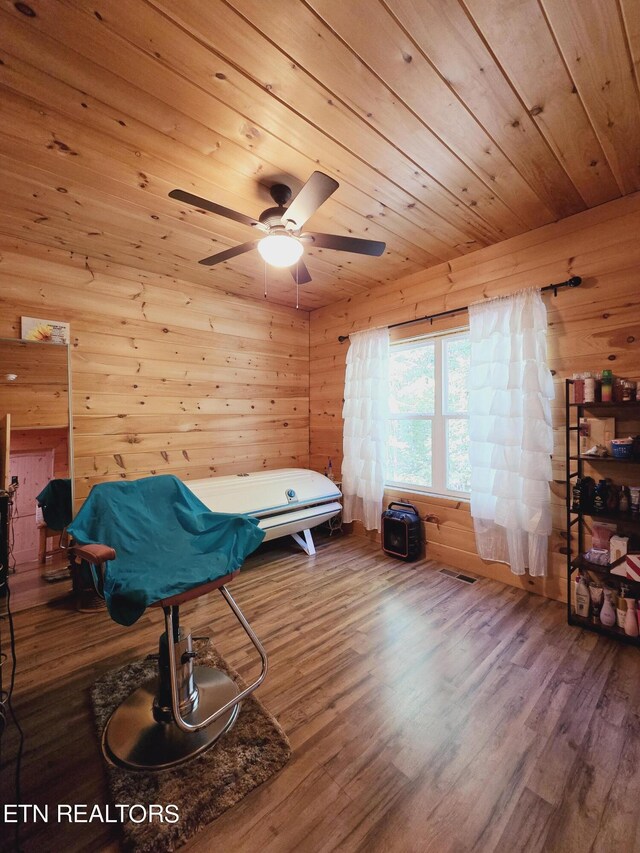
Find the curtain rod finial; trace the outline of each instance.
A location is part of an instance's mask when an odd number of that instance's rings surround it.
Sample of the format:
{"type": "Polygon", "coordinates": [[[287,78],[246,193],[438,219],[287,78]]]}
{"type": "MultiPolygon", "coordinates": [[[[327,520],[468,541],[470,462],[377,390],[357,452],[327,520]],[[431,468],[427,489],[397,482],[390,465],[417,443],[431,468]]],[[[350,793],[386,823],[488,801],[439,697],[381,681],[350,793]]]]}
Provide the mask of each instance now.
{"type": "Polygon", "coordinates": [[[350,338],[349,337],[348,335],[342,335],[338,336],[338,340],[341,344],[342,343],[350,338]]]}
{"type": "Polygon", "coordinates": [[[582,278],[579,276],[573,276],[567,281],[567,285],[570,287],[578,287],[582,282],[582,278]]]}

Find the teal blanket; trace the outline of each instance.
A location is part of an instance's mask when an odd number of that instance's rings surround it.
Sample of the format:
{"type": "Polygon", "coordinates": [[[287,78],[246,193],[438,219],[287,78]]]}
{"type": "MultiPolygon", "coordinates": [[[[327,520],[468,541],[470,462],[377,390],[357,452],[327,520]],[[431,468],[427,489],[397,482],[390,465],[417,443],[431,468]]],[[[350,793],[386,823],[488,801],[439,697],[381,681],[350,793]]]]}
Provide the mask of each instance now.
{"type": "Polygon", "coordinates": [[[104,593],[109,612],[114,621],[127,626],[137,621],[148,605],[217,579],[239,568],[248,554],[256,549],[265,535],[254,518],[244,515],[211,512],[177,477],[160,475],[134,481],[106,483],[94,486],[68,530],[79,544],[105,544],[115,549],[117,558],[105,565],[104,593]]]}

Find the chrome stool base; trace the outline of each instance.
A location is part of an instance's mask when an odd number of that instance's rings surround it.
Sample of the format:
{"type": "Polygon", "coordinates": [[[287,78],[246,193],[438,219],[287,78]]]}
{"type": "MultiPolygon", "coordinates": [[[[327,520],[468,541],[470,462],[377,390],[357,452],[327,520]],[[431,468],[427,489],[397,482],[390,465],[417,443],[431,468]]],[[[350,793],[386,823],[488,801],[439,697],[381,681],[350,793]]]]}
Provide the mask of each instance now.
{"type": "MultiPolygon", "coordinates": [[[[158,691],[158,678],[154,677],[139,688],[117,707],[111,716],[104,731],[102,740],[104,755],[113,763],[135,770],[159,770],[177,766],[203,752],[214,744],[235,722],[240,709],[240,702],[207,727],[195,732],[184,732],[173,722],[156,722],[153,711],[154,699],[158,691]]],[[[198,690],[198,706],[183,719],[191,725],[198,725],[215,711],[234,699],[239,692],[235,682],[219,670],[203,666],[194,666],[194,675],[198,690]]]]}

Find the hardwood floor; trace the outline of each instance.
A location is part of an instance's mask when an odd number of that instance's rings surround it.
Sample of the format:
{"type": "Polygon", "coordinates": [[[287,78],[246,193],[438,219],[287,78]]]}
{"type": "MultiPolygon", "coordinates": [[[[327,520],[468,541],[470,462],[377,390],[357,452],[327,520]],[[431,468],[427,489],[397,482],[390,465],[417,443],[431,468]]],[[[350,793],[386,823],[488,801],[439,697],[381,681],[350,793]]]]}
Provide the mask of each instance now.
{"type": "Polygon", "coordinates": [[[64,551],[48,558],[45,567],[37,560],[21,563],[10,577],[12,599],[11,603],[13,612],[17,613],[30,608],[48,604],[58,599],[69,597],[72,591],[72,584],[70,575],[52,582],[46,580],[43,576],[44,572],[63,572],[70,562],[64,551]]]}
{"type": "MultiPolygon", "coordinates": [[[[308,559],[285,542],[250,558],[232,591],[269,652],[271,672],[258,695],[290,735],[294,757],[280,773],[192,839],[184,851],[287,853],[291,851],[386,851],[390,853],[462,853],[466,851],[597,853],[640,850],[640,657],[637,650],[568,626],[561,604],[484,578],[471,586],[439,573],[433,561],[407,565],[384,556],[376,546],[358,537],[320,540],[317,557],[308,559]]],[[[26,733],[23,785],[23,803],[105,803],[105,780],[88,700],[88,685],[105,671],[154,651],[162,614],[148,611],[133,629],[118,627],[105,613],[79,614],[60,602],[16,614],[18,666],[15,706],[26,733]]],[[[24,851],[118,850],[117,836],[109,826],[95,824],[31,824],[22,831],[24,851]]],[[[184,608],[184,620],[197,634],[208,633],[228,660],[246,677],[257,668],[239,631],[214,597],[184,608]]],[[[3,742],[4,763],[15,753],[15,729],[10,725],[3,742]]],[[[4,798],[12,790],[9,765],[2,772],[4,798]]]]}

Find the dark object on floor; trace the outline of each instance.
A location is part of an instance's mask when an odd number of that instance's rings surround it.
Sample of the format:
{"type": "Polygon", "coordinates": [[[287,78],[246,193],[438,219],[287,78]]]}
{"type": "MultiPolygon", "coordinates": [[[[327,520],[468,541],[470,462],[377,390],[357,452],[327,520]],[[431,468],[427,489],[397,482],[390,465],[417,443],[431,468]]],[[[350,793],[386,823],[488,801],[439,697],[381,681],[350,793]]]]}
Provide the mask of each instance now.
{"type": "MultiPolygon", "coordinates": [[[[164,771],[133,771],[107,763],[107,770],[112,802],[118,804],[152,803],[177,805],[180,817],[178,823],[123,823],[124,848],[141,853],[148,851],[171,851],[181,846],[204,826],[212,821],[273,775],[285,765],[291,754],[290,742],[276,721],[252,695],[244,701],[235,725],[211,748],[188,762],[164,771]]],[[[93,684],[91,695],[98,733],[101,738],[106,723],[114,709],[130,694],[155,674],[156,666],[153,661],[139,661],[107,674],[93,684]]],[[[194,641],[199,663],[219,669],[231,676],[242,690],[245,686],[242,680],[207,641],[194,641]]]]}
{"type": "Polygon", "coordinates": [[[71,565],[63,566],[62,567],[46,569],[42,572],[42,579],[49,583],[53,583],[61,581],[70,580],[71,576],[71,565]]]}
{"type": "Polygon", "coordinates": [[[382,549],[389,555],[408,561],[413,561],[419,558],[421,547],[421,520],[417,509],[412,504],[401,502],[391,502],[382,514],[382,549]]]}

